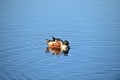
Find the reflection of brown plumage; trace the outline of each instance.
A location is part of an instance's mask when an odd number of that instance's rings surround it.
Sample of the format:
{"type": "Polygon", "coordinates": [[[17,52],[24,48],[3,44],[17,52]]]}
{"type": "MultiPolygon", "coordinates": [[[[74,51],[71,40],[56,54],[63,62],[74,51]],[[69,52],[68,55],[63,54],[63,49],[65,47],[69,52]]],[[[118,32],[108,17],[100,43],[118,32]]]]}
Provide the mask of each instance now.
{"type": "Polygon", "coordinates": [[[52,40],[46,39],[46,42],[48,46],[46,50],[47,52],[56,53],[54,54],[66,53],[64,54],[68,53],[68,52],[70,48],[69,46],[69,42],[67,40],[63,41],[61,39],[52,37],[54,39],[52,40]]]}

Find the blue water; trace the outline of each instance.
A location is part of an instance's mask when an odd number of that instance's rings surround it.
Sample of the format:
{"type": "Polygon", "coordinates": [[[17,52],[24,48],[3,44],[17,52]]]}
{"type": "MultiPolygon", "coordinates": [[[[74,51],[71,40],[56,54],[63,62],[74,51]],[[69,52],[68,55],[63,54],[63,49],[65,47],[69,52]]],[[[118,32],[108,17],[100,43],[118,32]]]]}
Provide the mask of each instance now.
{"type": "Polygon", "coordinates": [[[85,0],[28,0],[22,0],[18,1],[14,0],[1,0],[0,3],[0,80],[120,80],[120,22],[120,0],[89,0],[91,1],[85,0]],[[50,52],[46,53],[45,51],[47,46],[45,42],[45,38],[51,39],[51,35],[69,41],[71,49],[70,49],[67,57],[62,54],[58,55],[54,55],[50,52]]]}

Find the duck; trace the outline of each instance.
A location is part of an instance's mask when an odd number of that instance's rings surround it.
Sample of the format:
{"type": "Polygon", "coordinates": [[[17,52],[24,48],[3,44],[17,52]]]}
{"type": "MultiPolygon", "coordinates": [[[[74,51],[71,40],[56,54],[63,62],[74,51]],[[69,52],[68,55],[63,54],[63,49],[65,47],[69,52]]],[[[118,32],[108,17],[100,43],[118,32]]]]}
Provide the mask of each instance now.
{"type": "Polygon", "coordinates": [[[56,38],[52,36],[52,40],[46,39],[46,42],[49,48],[54,49],[58,49],[62,52],[63,52],[70,49],[69,42],[68,40],[64,40],[64,42],[62,39],[58,38],[56,38]]]}

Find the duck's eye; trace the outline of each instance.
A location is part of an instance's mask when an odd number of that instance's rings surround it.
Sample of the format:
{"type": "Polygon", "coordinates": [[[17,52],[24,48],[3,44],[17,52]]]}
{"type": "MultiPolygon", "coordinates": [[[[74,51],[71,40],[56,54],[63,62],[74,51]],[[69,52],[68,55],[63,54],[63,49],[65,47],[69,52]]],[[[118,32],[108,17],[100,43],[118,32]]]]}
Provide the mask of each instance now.
{"type": "Polygon", "coordinates": [[[69,47],[66,47],[66,51],[68,48],[69,47]]]}

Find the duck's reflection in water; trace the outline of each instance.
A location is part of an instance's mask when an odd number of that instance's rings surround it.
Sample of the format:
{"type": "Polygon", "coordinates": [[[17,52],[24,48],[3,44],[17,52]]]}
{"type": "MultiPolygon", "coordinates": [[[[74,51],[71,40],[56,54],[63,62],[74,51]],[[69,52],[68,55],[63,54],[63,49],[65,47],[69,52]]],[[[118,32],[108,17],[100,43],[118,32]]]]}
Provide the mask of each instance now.
{"type": "Polygon", "coordinates": [[[51,54],[59,56],[61,55],[68,56],[68,55],[70,48],[69,48],[65,50],[63,50],[59,48],[55,48],[47,47],[46,49],[46,53],[50,52],[51,54]]]}

